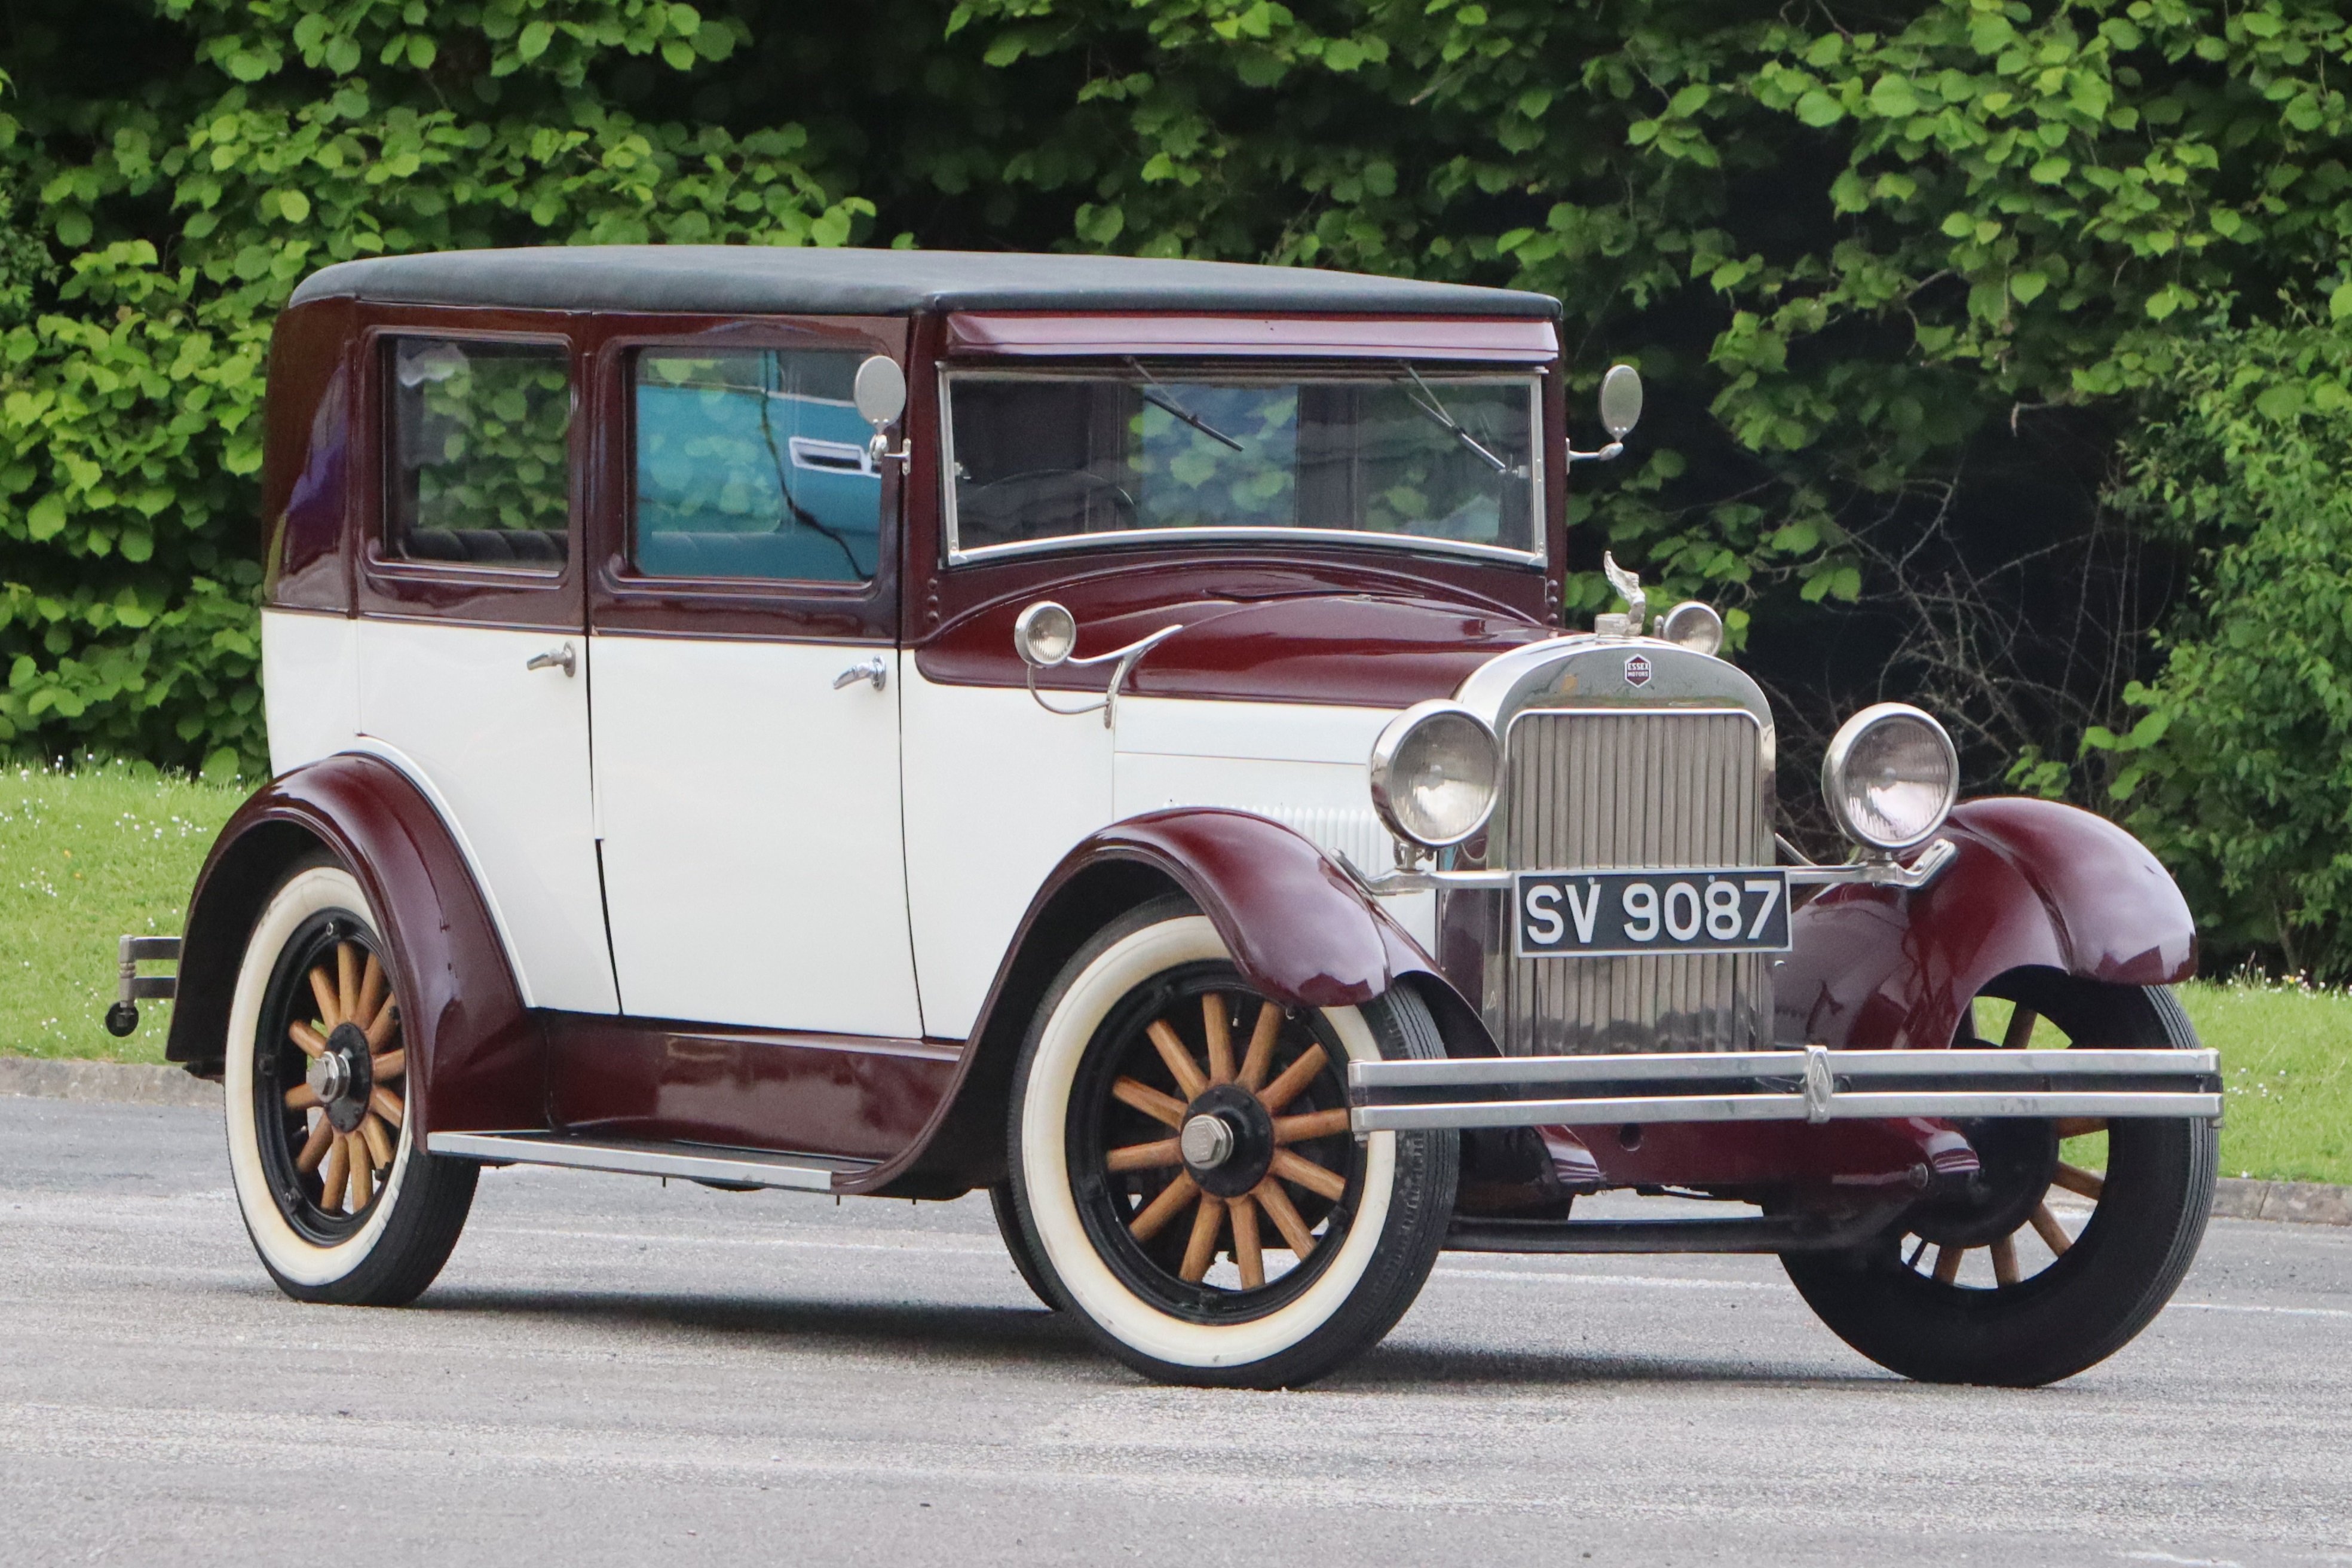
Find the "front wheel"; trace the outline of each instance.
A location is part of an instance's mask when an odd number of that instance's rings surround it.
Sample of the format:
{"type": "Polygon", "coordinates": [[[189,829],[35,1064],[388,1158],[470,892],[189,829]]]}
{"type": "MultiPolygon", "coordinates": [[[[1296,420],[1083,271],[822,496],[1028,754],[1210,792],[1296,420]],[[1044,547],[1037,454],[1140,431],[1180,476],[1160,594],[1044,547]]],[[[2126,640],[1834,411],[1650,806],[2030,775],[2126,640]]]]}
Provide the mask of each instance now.
{"type": "MultiPolygon", "coordinates": [[[[2032,1387],[2074,1375],[2114,1353],[2143,1329],[2169,1300],[2193,1258],[2208,1222],[2216,1174],[2217,1132],[2207,1120],[2120,1118],[2110,1121],[1990,1120],[1960,1123],[1983,1163],[1979,1189],[1967,1198],[1924,1202],[1874,1243],[1848,1255],[1784,1255],[1789,1277],[1824,1323],[1855,1350],[1895,1372],[1923,1381],[2032,1387]],[[2088,1198],[2095,1206],[2074,1230],[2055,1192],[2088,1198]]],[[[2195,1031],[2168,990],[2099,984],[2046,973],[2007,976],[1987,997],[2011,1004],[2003,1044],[2197,1048],[2195,1031]],[[2065,1037],[2034,1039],[2042,1025],[2065,1037]]]]}
{"type": "Polygon", "coordinates": [[[1243,980],[1211,921],[1180,899],[1148,905],[1114,922],[1075,955],[1045,998],[1024,1047],[1012,1094],[1010,1183],[1023,1234],[1048,1291],[1109,1353],[1160,1382],[1251,1387],[1294,1386],[1318,1378],[1378,1342],[1410,1307],[1433,1263],[1453,1212],[1458,1142],[1452,1131],[1349,1133],[1345,1070],[1349,1059],[1442,1058],[1442,1043],[1427,1008],[1404,987],[1360,1006],[1289,1009],[1256,994],[1243,980]]]}
{"type": "Polygon", "coordinates": [[[235,1190],[247,1231],[266,1268],[285,1293],[301,1301],[400,1306],[424,1291],[455,1247],[477,1186],[477,1164],[425,1153],[410,1116],[415,1079],[402,1035],[400,985],[364,892],[341,865],[309,863],[293,869],[274,891],[249,936],[233,993],[225,1075],[228,1141],[235,1190]]]}

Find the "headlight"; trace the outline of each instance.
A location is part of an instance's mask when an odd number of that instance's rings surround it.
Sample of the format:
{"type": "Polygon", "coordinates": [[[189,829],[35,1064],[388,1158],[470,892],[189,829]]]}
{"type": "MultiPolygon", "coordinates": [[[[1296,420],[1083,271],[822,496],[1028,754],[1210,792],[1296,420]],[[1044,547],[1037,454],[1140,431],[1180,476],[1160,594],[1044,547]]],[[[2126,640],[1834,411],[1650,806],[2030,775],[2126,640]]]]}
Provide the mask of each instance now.
{"type": "Polygon", "coordinates": [[[1882,703],[1855,713],[1837,731],[1823,762],[1823,790],[1832,815],[1844,834],[1867,846],[1890,852],[1923,842],[1942,825],[1955,800],[1958,783],[1958,759],[1953,742],[1939,723],[1927,713],[1906,704],[1882,703]]]}
{"type": "Polygon", "coordinates": [[[1375,743],[1370,761],[1370,787],[1374,806],[1384,823],[1398,837],[1432,849],[1450,846],[1469,838],[1485,825],[1495,803],[1500,751],[1493,731],[1475,713],[1450,702],[1430,700],[1415,704],[1389,722],[1375,743]]]}

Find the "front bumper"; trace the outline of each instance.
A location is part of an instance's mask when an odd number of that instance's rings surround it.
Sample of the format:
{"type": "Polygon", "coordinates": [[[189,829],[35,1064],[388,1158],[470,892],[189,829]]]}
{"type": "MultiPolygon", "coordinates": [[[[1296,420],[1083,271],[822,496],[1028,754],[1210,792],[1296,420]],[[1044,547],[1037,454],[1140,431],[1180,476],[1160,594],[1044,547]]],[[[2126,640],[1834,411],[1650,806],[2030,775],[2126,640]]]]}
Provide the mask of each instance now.
{"type": "Polygon", "coordinates": [[[2219,1121],[2222,1101],[2217,1054],[2210,1050],[2063,1048],[2059,1049],[1837,1050],[1811,1045],[1801,1049],[1748,1052],[1465,1058],[1436,1061],[1354,1061],[1349,1065],[1350,1123],[1354,1131],[1662,1122],[1869,1120],[1915,1116],[2069,1118],[2187,1117],[2219,1121]]]}

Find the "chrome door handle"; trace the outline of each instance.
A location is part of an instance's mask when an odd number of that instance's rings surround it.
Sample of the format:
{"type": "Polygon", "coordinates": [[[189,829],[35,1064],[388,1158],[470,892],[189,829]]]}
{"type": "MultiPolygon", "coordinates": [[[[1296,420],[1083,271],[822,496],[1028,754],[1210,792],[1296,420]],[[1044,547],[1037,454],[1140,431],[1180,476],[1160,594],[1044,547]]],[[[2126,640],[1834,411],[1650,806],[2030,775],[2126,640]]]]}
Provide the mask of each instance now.
{"type": "Polygon", "coordinates": [[[543,652],[530,658],[526,664],[527,671],[535,671],[547,668],[560,668],[566,677],[577,676],[577,657],[574,646],[567,641],[558,648],[543,652]]]}
{"type": "Polygon", "coordinates": [[[845,670],[833,680],[832,685],[835,690],[844,689],[862,680],[868,681],[876,691],[883,689],[887,683],[888,669],[883,658],[878,656],[845,670]]]}

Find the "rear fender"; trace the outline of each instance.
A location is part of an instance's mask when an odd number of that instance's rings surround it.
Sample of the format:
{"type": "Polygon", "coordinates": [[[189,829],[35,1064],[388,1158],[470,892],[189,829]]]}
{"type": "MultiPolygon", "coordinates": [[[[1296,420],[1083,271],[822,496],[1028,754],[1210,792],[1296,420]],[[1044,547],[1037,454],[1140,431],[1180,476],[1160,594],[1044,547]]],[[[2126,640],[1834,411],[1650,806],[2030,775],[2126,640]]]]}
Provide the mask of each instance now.
{"type": "Polygon", "coordinates": [[[2115,984],[2165,985],[2191,978],[2197,966],[2194,922],[2180,891],[2156,858],[2128,833],[2095,815],[2053,802],[1998,797],[1959,805],[1944,831],[1959,853],[1927,888],[1916,891],[1850,884],[1827,890],[1799,910],[1792,923],[1793,952],[1775,968],[1776,1038],[1782,1043],[1862,1048],[1942,1047],[1950,1044],[1971,1000],[2010,970],[2035,968],[2115,984]]]}
{"type": "Polygon", "coordinates": [[[906,1152],[842,1189],[922,1196],[1003,1180],[1010,1081],[1031,1020],[1055,976],[1093,934],[1116,917],[1157,897],[1181,892],[1212,919],[1244,978],[1260,994],[1286,1005],[1323,1008],[1360,1005],[1404,984],[1428,1004],[1452,1056],[1497,1054],[1482,1022],[1412,938],[1301,834],[1269,819],[1236,810],[1179,808],[1138,816],[1102,829],[1072,849],[1035,895],[993,983],[950,1089],[930,1125],[906,1152]]]}
{"type": "Polygon", "coordinates": [[[223,1070],[231,1000],[247,941],[274,887],[297,860],[323,847],[352,872],[376,914],[394,973],[413,1091],[407,1104],[417,1131],[543,1130],[547,1124],[544,1045],[539,1026],[530,1015],[488,908],[451,832],[419,789],[388,762],[371,756],[342,753],[297,769],[266,784],[228,821],[205,863],[191,900],[165,1056],[201,1076],[217,1078],[223,1070]]]}

